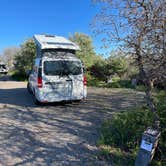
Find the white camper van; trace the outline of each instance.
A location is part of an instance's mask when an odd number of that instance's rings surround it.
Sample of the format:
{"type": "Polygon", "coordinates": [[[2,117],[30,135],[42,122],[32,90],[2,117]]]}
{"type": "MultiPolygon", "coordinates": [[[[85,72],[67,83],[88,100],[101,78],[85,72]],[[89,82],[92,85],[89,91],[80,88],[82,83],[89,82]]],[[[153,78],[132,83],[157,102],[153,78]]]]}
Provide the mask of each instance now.
{"type": "Polygon", "coordinates": [[[33,93],[34,97],[35,104],[43,103],[54,102],[64,101],[77,100],[85,99],[87,95],[86,78],[84,75],[84,69],[81,60],[76,57],[75,52],[80,48],[76,44],[63,37],[48,35],[35,35],[34,38],[36,45],[36,58],[33,65],[32,70],[29,76],[28,83],[27,87],[29,92],[33,93]]]}

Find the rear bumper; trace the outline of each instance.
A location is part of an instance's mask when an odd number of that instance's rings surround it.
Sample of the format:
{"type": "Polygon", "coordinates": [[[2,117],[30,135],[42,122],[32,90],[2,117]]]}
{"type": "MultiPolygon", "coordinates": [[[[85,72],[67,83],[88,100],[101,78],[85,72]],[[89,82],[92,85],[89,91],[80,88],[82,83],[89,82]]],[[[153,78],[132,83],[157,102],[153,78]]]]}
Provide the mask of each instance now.
{"type": "Polygon", "coordinates": [[[46,102],[57,102],[66,101],[79,100],[86,99],[87,95],[87,89],[84,89],[82,93],[78,95],[75,95],[71,94],[70,96],[66,96],[62,94],[61,95],[55,92],[49,91],[45,91],[45,90],[41,88],[42,89],[37,89],[35,94],[38,101],[45,103],[46,102]]]}

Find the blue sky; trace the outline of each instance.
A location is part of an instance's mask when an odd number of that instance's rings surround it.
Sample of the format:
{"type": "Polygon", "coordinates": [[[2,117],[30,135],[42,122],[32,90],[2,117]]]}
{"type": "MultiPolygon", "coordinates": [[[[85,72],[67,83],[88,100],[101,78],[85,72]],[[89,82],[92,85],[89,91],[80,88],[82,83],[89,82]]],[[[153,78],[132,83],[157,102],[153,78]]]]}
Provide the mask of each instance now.
{"type": "MultiPolygon", "coordinates": [[[[1,0],[0,11],[0,54],[4,48],[12,46],[18,46],[26,39],[36,34],[44,33],[60,35],[67,37],[75,32],[82,32],[87,34],[92,35],[91,29],[89,24],[90,24],[94,16],[98,10],[93,4],[92,6],[91,0],[33,0],[1,0]]],[[[98,53],[104,52],[99,48],[101,44],[99,39],[94,38],[94,44],[98,53]]]]}

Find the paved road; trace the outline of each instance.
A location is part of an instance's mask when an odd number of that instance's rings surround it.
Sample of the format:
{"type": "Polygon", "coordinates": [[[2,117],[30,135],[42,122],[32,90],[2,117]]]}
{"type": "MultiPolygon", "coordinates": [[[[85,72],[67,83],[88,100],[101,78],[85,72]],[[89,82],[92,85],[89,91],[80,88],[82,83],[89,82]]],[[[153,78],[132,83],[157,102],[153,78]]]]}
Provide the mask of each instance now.
{"type": "Polygon", "coordinates": [[[112,90],[97,88],[88,88],[88,96],[87,100],[80,103],[60,103],[42,106],[35,106],[31,97],[26,90],[26,83],[20,82],[1,81],[0,84],[0,165],[10,166],[15,165],[17,166],[22,165],[93,165],[110,165],[104,161],[100,161],[97,157],[98,150],[96,146],[96,142],[99,136],[99,129],[103,120],[107,118],[111,118],[111,116],[115,111],[119,111],[139,105],[143,99],[143,93],[137,93],[131,90],[112,90]]]}

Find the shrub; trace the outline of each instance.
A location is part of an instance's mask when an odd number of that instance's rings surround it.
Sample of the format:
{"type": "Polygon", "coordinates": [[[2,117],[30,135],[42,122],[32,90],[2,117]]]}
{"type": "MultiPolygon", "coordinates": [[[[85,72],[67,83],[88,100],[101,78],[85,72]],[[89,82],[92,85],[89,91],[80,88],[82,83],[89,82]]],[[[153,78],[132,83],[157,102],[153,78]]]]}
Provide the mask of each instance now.
{"type": "MultiPolygon", "coordinates": [[[[107,147],[107,151],[104,151],[105,153],[107,152],[107,159],[110,154],[110,160],[112,160],[112,157],[115,158],[115,152],[113,155],[111,151],[109,151],[108,150],[108,145],[110,149],[120,149],[118,154],[122,154],[125,152],[123,151],[127,152],[127,156],[126,157],[128,162],[133,161],[133,156],[137,157],[136,156],[137,152],[140,145],[140,141],[142,136],[143,131],[148,127],[151,127],[153,122],[154,117],[153,113],[149,111],[146,107],[143,107],[132,111],[120,113],[113,116],[111,120],[107,120],[103,123],[101,132],[101,136],[98,143],[101,147],[105,146],[107,147]]],[[[166,91],[161,91],[163,92],[159,92],[156,96],[156,103],[160,120],[161,132],[161,136],[159,142],[159,147],[158,145],[157,151],[151,165],[158,166],[166,165],[166,158],[165,160],[166,152],[166,101],[166,91]]],[[[123,166],[124,157],[123,155],[122,156],[120,162],[123,166]]],[[[129,165],[131,164],[126,164],[129,165]]]]}
{"type": "Polygon", "coordinates": [[[101,81],[100,81],[96,78],[92,76],[88,71],[86,74],[87,82],[88,87],[89,86],[93,86],[98,87],[99,86],[101,81]]]}
{"type": "Polygon", "coordinates": [[[16,71],[15,71],[13,72],[12,72],[11,76],[13,80],[18,81],[26,81],[28,79],[26,74],[23,72],[24,73],[16,71]]]}
{"type": "Polygon", "coordinates": [[[89,70],[92,76],[101,81],[102,81],[106,82],[107,80],[107,72],[108,74],[107,64],[105,60],[103,59],[101,59],[99,60],[89,68],[89,70]]]}
{"type": "Polygon", "coordinates": [[[129,80],[118,80],[116,81],[111,82],[113,83],[109,83],[105,86],[108,88],[133,88],[132,84],[131,86],[131,81],[129,80]]]}
{"type": "Polygon", "coordinates": [[[113,78],[112,76],[112,81],[115,82],[116,82],[120,81],[120,77],[118,76],[114,76],[113,78]]]}
{"type": "Polygon", "coordinates": [[[163,163],[163,165],[166,165],[166,156],[165,158],[166,154],[166,91],[161,91],[157,94],[156,98],[156,102],[158,111],[158,114],[160,119],[161,135],[159,142],[158,155],[155,156],[155,160],[159,162],[163,163]]]}
{"type": "Polygon", "coordinates": [[[109,83],[105,86],[108,88],[121,88],[121,87],[119,83],[120,82],[111,82],[113,83],[109,83]]]}
{"type": "Polygon", "coordinates": [[[130,151],[136,148],[139,144],[142,134],[142,133],[147,127],[152,125],[153,114],[149,111],[146,109],[140,109],[142,110],[131,111],[118,114],[113,116],[114,117],[110,120],[106,120],[103,124],[102,128],[101,137],[99,143],[100,144],[108,145],[114,147],[120,148],[126,151],[130,151]]]}
{"type": "Polygon", "coordinates": [[[145,92],[145,86],[143,85],[140,85],[136,86],[136,88],[137,91],[141,91],[145,92]]]}

